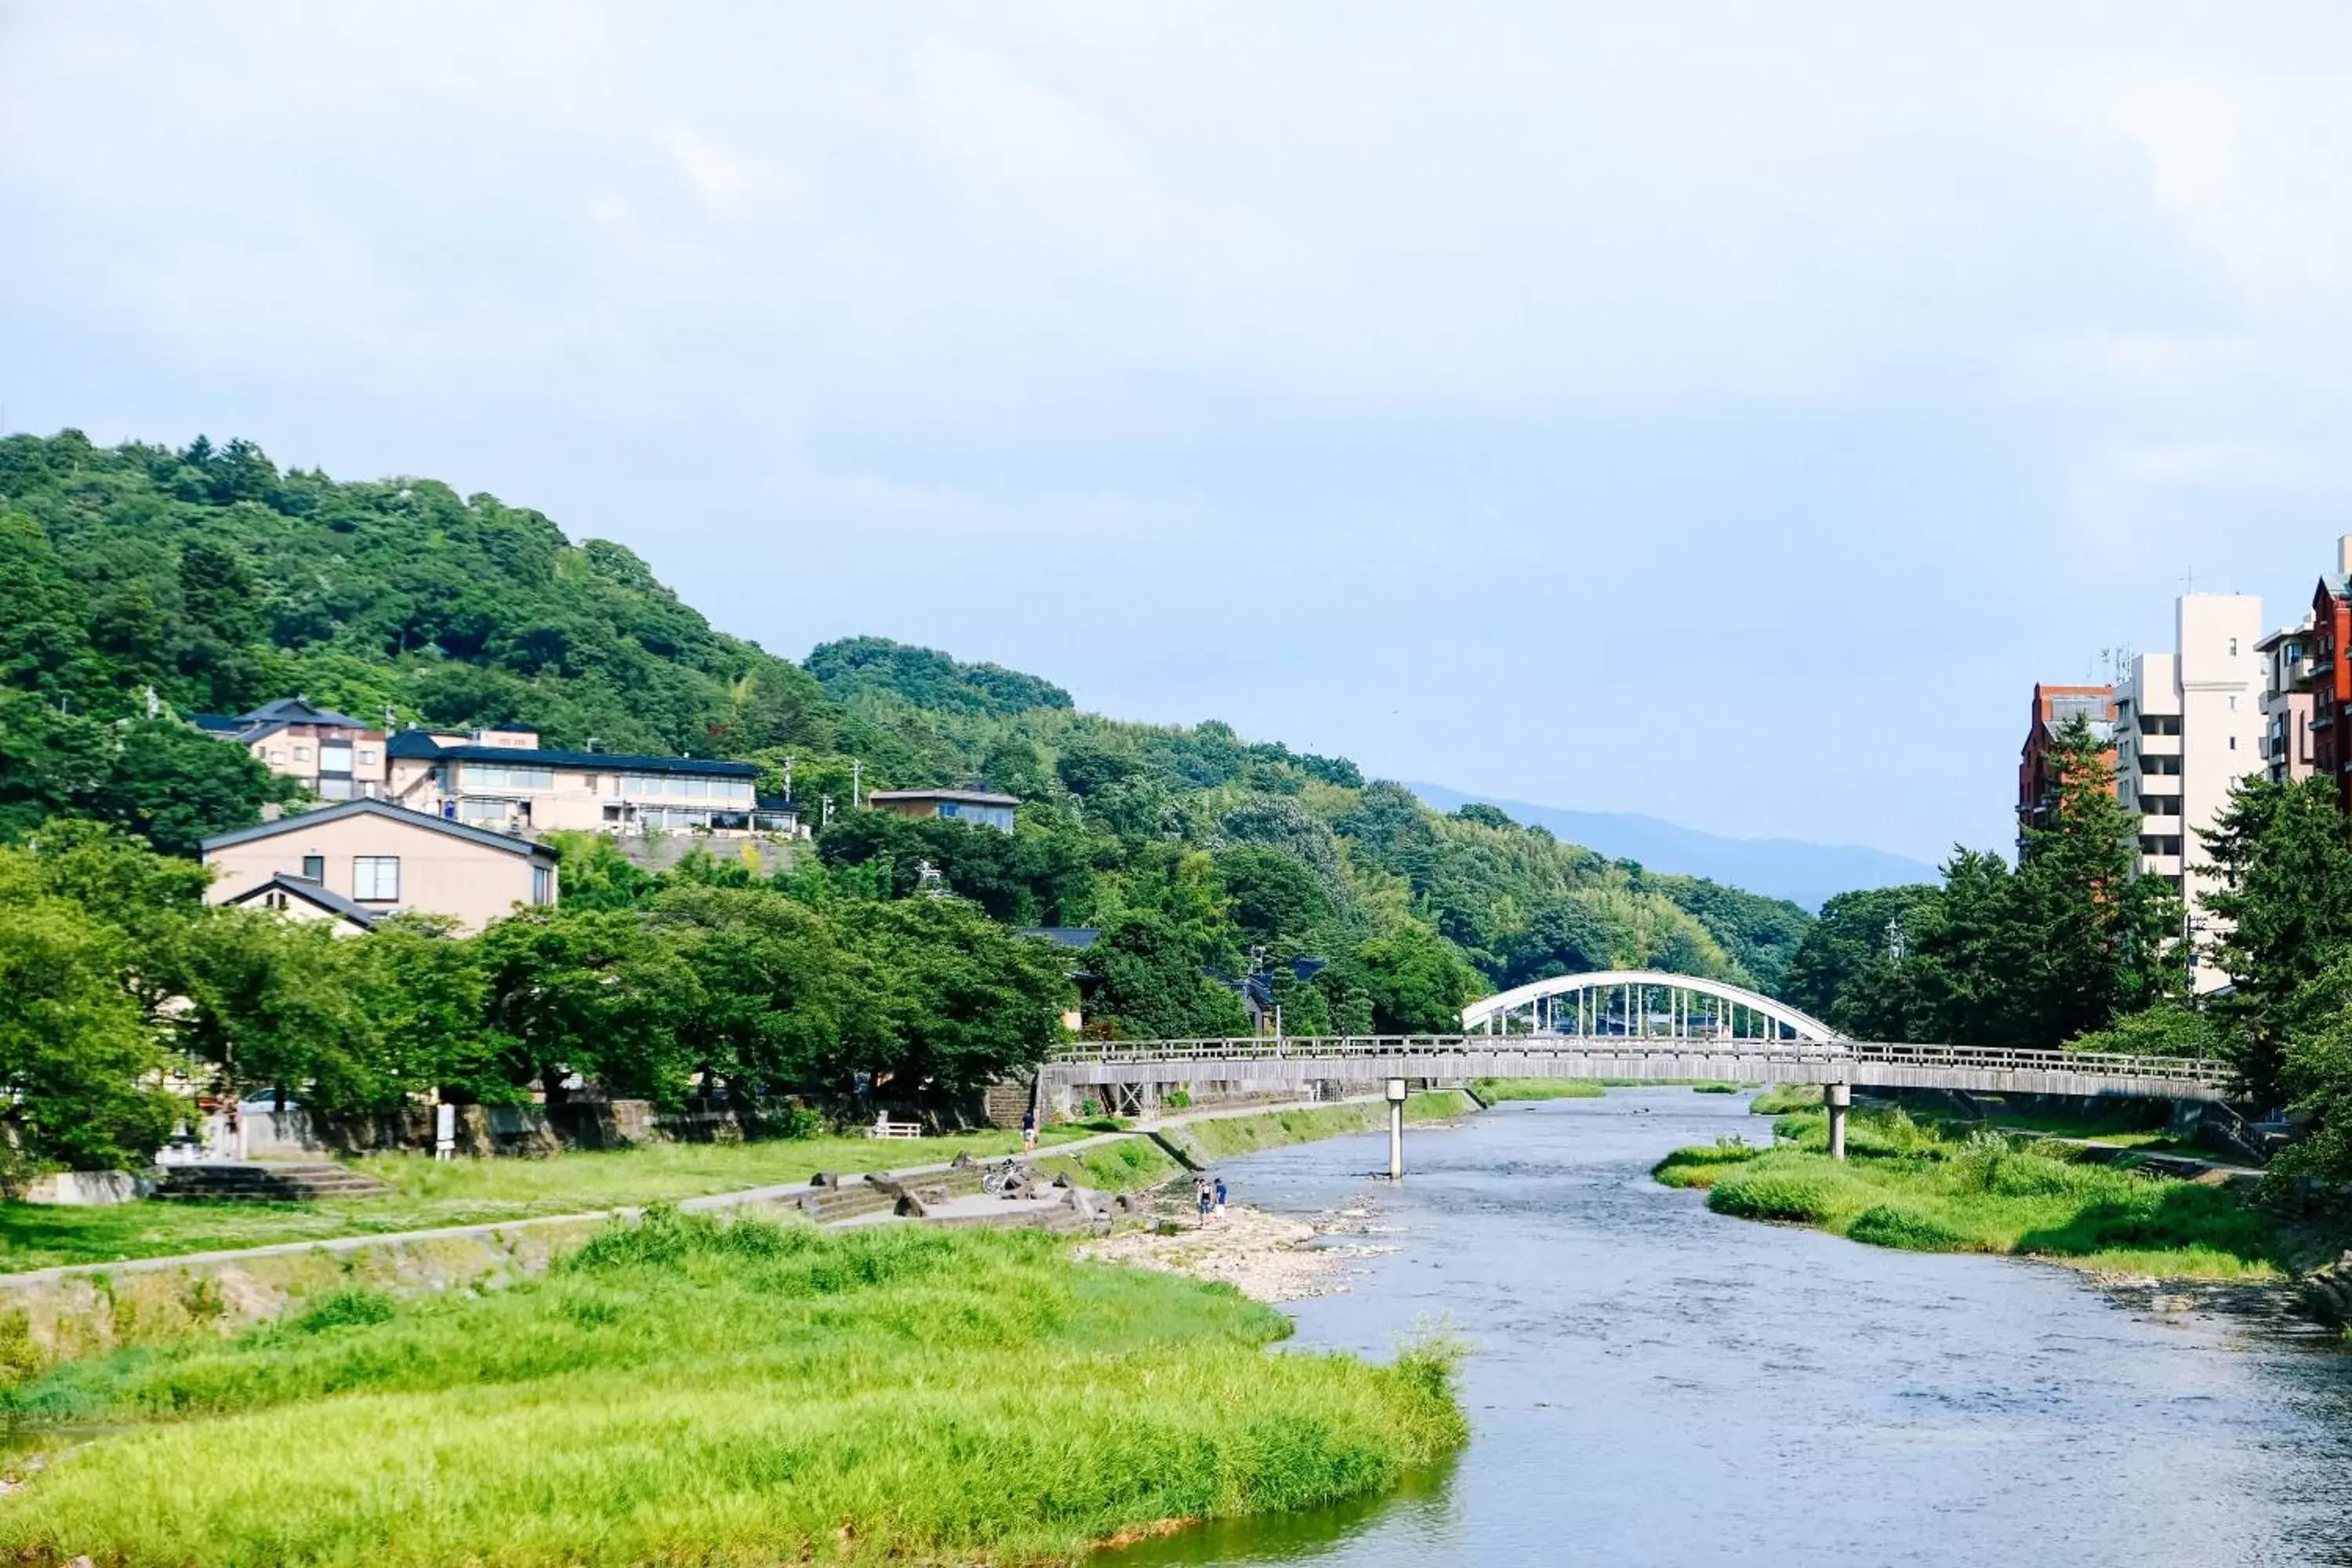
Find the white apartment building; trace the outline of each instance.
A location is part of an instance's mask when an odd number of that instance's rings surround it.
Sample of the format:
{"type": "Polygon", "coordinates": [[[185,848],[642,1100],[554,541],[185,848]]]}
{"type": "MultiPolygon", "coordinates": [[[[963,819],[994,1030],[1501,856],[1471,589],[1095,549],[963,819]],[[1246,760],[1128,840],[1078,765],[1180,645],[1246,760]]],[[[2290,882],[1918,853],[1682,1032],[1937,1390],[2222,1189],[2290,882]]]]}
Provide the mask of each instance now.
{"type": "Polygon", "coordinates": [[[2200,845],[2239,779],[2265,772],[2266,706],[2261,604],[2257,595],[2186,595],[2177,601],[2175,652],[2137,655],[2116,689],[2116,769],[2119,797],[2140,815],[2138,873],[2170,879],[2188,905],[2189,933],[2197,950],[2191,977],[2200,993],[2226,985],[2229,977],[2202,959],[2220,933],[2201,906],[2212,882],[2200,845]]]}

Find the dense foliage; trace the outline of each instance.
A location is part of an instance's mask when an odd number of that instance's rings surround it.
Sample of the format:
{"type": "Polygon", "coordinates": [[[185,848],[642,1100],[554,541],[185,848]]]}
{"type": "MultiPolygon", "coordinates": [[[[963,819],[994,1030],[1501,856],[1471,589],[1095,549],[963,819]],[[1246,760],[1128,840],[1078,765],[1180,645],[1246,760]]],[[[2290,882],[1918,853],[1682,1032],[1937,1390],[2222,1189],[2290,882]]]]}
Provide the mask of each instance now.
{"type": "MultiPolygon", "coordinates": [[[[19,893],[5,962],[55,983],[24,994],[87,1043],[92,1086],[169,1058],[239,1086],[275,1085],[321,1109],[365,1110],[436,1093],[477,1100],[565,1091],[572,1082],[667,1100],[712,1084],[757,1093],[870,1074],[943,1091],[1035,1057],[1082,982],[1091,1031],[1116,1036],[1231,1034],[1252,1026],[1243,991],[1272,1002],[1291,1032],[1443,1031],[1484,991],[1583,968],[1658,966],[1774,988],[1811,921],[1796,906],[1601,858],[1481,805],[1444,817],[1348,761],[1244,740],[1223,723],[1149,727],[1077,712],[1066,690],[1040,678],[869,637],[823,645],[802,668],[714,630],[618,544],[570,542],[542,515],[419,479],[353,483],[278,468],[249,442],[102,449],[73,433],[0,440],[0,843],[30,841],[36,868],[68,838],[121,858],[193,855],[202,837],[298,801],[299,788],[182,721],[296,693],[356,714],[450,727],[520,723],[559,743],[745,757],[825,826],[815,849],[772,879],[703,858],[658,877],[606,847],[570,846],[561,909],[521,912],[467,940],[415,919],[346,942],[254,912],[203,911],[196,880],[141,917],[170,940],[144,949],[69,893],[19,893]],[[1022,799],[1014,833],[859,810],[858,789],[984,782],[1022,799]],[[1015,937],[1032,925],[1097,928],[1090,953],[1015,937]]],[[[139,1097],[40,1129],[29,1106],[79,1104],[28,1042],[58,1036],[20,1022],[12,1049],[23,1147],[40,1160],[126,1159],[163,1112],[139,1097]]]]}
{"type": "Polygon", "coordinates": [[[2137,821],[2117,799],[2105,745],[2079,721],[2060,737],[2054,755],[2062,784],[2051,822],[2028,830],[2016,868],[1991,853],[1959,850],[1948,864],[1941,886],[1914,886],[1841,895],[1827,904],[1790,965],[1785,993],[1790,1001],[1857,1038],[2052,1047],[2181,996],[2186,989],[2180,905],[2168,883],[2133,876],[2137,821]]]}

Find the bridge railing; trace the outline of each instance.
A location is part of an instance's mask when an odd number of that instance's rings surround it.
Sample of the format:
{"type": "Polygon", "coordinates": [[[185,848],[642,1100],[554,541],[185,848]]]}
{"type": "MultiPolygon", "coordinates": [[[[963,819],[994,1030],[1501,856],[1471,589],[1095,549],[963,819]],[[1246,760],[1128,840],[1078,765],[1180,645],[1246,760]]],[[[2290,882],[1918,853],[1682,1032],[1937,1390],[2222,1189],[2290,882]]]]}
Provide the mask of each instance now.
{"type": "Polygon", "coordinates": [[[2224,1065],[2207,1059],[2037,1049],[1884,1042],[1777,1040],[1750,1037],[1657,1037],[1529,1034],[1206,1038],[1070,1043],[1056,1048],[1048,1060],[1061,1064],[1212,1063],[1258,1060],[1349,1060],[1505,1054],[1597,1056],[1706,1055],[1834,1067],[1861,1064],[1997,1071],[2040,1071],[2227,1087],[2234,1080],[2224,1065]]]}

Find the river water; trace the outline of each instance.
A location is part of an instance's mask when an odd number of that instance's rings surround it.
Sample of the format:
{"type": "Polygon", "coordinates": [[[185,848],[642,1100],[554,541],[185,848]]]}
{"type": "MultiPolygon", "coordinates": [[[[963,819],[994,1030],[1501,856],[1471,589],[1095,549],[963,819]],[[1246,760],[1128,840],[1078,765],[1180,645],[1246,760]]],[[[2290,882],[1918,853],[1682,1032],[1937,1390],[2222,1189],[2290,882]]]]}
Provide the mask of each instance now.
{"type": "Polygon", "coordinates": [[[1235,1159],[1220,1167],[1240,1200],[1298,1215],[1365,1207],[1397,1251],[1360,1263],[1350,1293],[1293,1303],[1299,1345],[1385,1353],[1420,1320],[1444,1312],[1473,1347],[1462,1381],[1475,1436],[1456,1464],[1376,1503],[1295,1519],[1219,1527],[1104,1557],[1104,1568],[1167,1563],[1283,1563],[1418,1568],[1435,1563],[2131,1564],[2352,1563],[2352,1361],[2326,1336],[2238,1314],[2124,1304],[2056,1268],[2007,1260],[1901,1253],[1713,1215],[1696,1194],[1658,1188],[1646,1173],[1672,1147],[1763,1131],[1740,1097],[1642,1089],[1595,1100],[1503,1106],[1448,1130],[1408,1130],[1406,1183],[1371,1180],[1385,1165],[1385,1136],[1331,1141],[1235,1159]]]}

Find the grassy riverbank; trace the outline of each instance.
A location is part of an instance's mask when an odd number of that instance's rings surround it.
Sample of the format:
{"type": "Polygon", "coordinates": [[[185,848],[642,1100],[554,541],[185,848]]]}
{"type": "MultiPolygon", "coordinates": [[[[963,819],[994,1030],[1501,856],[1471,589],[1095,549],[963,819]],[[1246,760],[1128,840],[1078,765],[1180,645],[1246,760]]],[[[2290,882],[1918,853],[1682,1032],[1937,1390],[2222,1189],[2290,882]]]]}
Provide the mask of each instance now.
{"type": "Polygon", "coordinates": [[[1826,1113],[1817,1110],[1782,1116],[1775,1129],[1796,1145],[1767,1148],[1733,1142],[1678,1150],[1655,1167],[1655,1177],[1667,1185],[1707,1189],[1710,1208],[1742,1217],[1803,1224],[1871,1244],[1927,1251],[1966,1251],[2040,1256],[2100,1272],[2247,1281],[2277,1279],[2284,1273],[2282,1238],[2271,1217],[2228,1187],[2161,1179],[2069,1159],[2064,1150],[1979,1131],[1966,1136],[1915,1122],[1901,1111],[1856,1111],[1850,1121],[1847,1163],[1832,1162],[1826,1153],[1826,1113]]]}
{"type": "MultiPolygon", "coordinates": [[[[1202,1163],[1276,1147],[1379,1130],[1386,1126],[1388,1111],[1385,1101],[1360,1100],[1350,1103],[1293,1108],[1255,1115],[1204,1120],[1166,1129],[1166,1136],[1202,1163]]],[[[1412,1094],[1406,1102],[1405,1114],[1409,1122],[1447,1120],[1472,1109],[1465,1096],[1454,1090],[1412,1094]]]]}
{"type": "Polygon", "coordinates": [[[1490,1104],[1507,1101],[1545,1101],[1559,1100],[1601,1098],[1606,1089],[1599,1080],[1570,1079],[1474,1079],[1471,1086],[1479,1100],[1490,1104]]]}
{"type": "Polygon", "coordinates": [[[359,1290],[321,1298],[301,1315],[230,1342],[117,1354],[62,1366],[7,1395],[18,1418],[126,1426],[43,1468],[0,1510],[0,1553],[11,1561],[205,1564],[701,1564],[1060,1558],[1095,1541],[1165,1521],[1296,1510],[1376,1491],[1457,1447],[1465,1435],[1442,1349],[1374,1366],[1340,1354],[1266,1354],[1288,1321],[1224,1289],[1143,1271],[1076,1263],[1047,1237],[891,1226],[833,1235],[747,1219],[730,1224],[661,1212],[641,1227],[614,1226],[547,1275],[491,1294],[403,1300],[359,1290]]]}
{"type": "MultiPolygon", "coordinates": [[[[804,1183],[818,1171],[860,1172],[950,1160],[963,1150],[982,1158],[1018,1149],[1019,1134],[991,1130],[946,1138],[883,1141],[861,1137],[827,1137],[730,1144],[657,1144],[605,1152],[572,1152],[549,1159],[464,1160],[444,1163],[415,1155],[378,1156],[346,1163],[391,1186],[390,1197],[315,1203],[170,1203],[152,1200],[97,1209],[0,1202],[0,1273],[68,1264],[96,1263],[599,1210],[768,1185],[804,1183]]],[[[1086,1134],[1050,1132],[1046,1143],[1086,1134]]]]}

